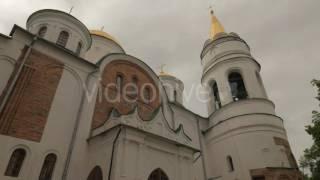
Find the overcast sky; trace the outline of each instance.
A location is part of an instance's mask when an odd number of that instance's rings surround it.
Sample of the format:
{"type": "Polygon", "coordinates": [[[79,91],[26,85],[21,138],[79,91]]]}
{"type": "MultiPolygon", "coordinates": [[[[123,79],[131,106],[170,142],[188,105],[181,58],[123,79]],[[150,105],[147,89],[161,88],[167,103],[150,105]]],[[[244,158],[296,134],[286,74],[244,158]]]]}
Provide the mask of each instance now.
{"type": "MultiPolygon", "coordinates": [[[[210,20],[208,7],[213,3],[216,14],[228,32],[236,32],[250,45],[253,55],[262,66],[261,74],[269,97],[276,105],[276,111],[284,120],[285,125],[293,151],[297,159],[302,155],[304,149],[310,146],[312,142],[310,137],[304,132],[304,126],[311,122],[311,111],[318,108],[317,102],[314,98],[316,92],[309,82],[314,78],[320,78],[319,40],[320,26],[320,0],[217,0],[211,1],[205,0],[89,0],[0,0],[0,33],[8,34],[15,23],[25,28],[25,23],[29,15],[38,9],[49,8],[67,11],[74,5],[72,14],[83,22],[90,29],[99,29],[104,26],[104,30],[113,35],[121,44],[128,54],[135,56],[149,64],[158,73],[160,64],[166,64],[165,70],[181,79],[185,84],[186,93],[190,91],[192,83],[200,83],[202,70],[200,62],[200,53],[209,33],[210,20]]],[[[186,107],[201,115],[206,116],[206,105],[196,101],[185,103],[186,107]]]]}

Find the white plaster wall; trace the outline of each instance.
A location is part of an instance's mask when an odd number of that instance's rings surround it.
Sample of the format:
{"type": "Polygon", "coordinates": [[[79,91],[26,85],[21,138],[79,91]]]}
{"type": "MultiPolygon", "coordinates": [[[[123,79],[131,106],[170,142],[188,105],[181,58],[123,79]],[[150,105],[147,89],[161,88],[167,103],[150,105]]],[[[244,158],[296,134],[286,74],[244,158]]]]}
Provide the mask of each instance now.
{"type": "MultiPolygon", "coordinates": [[[[174,117],[177,128],[182,123],[185,133],[191,138],[191,142],[192,146],[197,148],[198,149],[203,150],[202,148],[200,144],[205,142],[199,142],[202,141],[201,130],[207,128],[207,123],[206,125],[202,124],[205,122],[199,122],[199,128],[197,124],[199,120],[200,121],[207,121],[179,107],[172,106],[174,113],[174,117]]],[[[199,157],[197,161],[193,162],[191,171],[192,173],[191,175],[193,180],[203,180],[204,178],[204,174],[203,157],[205,153],[206,152],[202,151],[202,153],[200,157],[199,157]]],[[[194,158],[195,159],[199,155],[198,152],[194,158]]]]}
{"type": "Polygon", "coordinates": [[[3,91],[7,84],[10,77],[12,73],[14,68],[15,60],[12,59],[8,57],[1,55],[0,56],[0,93],[1,95],[3,91]]]}
{"type": "Polygon", "coordinates": [[[117,151],[117,160],[115,164],[116,168],[115,172],[115,176],[112,178],[126,180],[139,179],[143,180],[148,179],[149,176],[155,169],[160,168],[166,173],[169,179],[182,180],[192,180],[192,165],[193,153],[185,148],[179,147],[167,142],[130,129],[125,129],[125,139],[121,139],[119,147],[120,151],[117,151]]]}
{"type": "MultiPolygon", "coordinates": [[[[199,159],[194,162],[193,161],[193,165],[191,171],[192,173],[191,174],[192,178],[190,179],[195,180],[204,180],[205,178],[203,173],[204,171],[204,167],[202,161],[201,163],[202,159],[200,156],[199,159]]],[[[198,157],[196,156],[194,156],[194,159],[198,157]]]]}
{"type": "Polygon", "coordinates": [[[159,76],[163,86],[165,90],[167,95],[170,102],[176,102],[182,105],[183,103],[183,93],[184,87],[183,82],[176,78],[171,76],[159,76]],[[175,100],[174,91],[176,91],[176,98],[175,100]]]}
{"type": "Polygon", "coordinates": [[[91,131],[92,122],[92,118],[96,102],[98,86],[98,74],[91,74],[84,78],[86,93],[84,97],[82,107],[81,106],[80,118],[74,146],[69,167],[67,179],[80,179],[87,178],[90,172],[96,165],[100,165],[103,171],[104,178],[105,177],[108,169],[111,153],[111,144],[115,136],[116,132],[115,130],[107,133],[100,138],[96,136],[94,140],[89,140],[91,131]]]}
{"type": "Polygon", "coordinates": [[[183,125],[184,130],[186,134],[190,139],[191,137],[191,143],[193,147],[198,147],[196,148],[200,149],[199,138],[197,128],[197,121],[196,116],[189,112],[173,105],[171,107],[173,108],[174,114],[174,120],[176,124],[175,127],[179,127],[179,125],[183,125]]]}
{"type": "Polygon", "coordinates": [[[101,169],[103,173],[103,179],[107,179],[112,155],[112,144],[118,132],[118,129],[114,129],[106,133],[89,140],[86,144],[86,146],[81,150],[86,153],[82,156],[76,156],[76,158],[73,158],[72,161],[73,166],[72,171],[69,171],[69,174],[68,179],[83,179],[85,180],[89,175],[92,170],[95,166],[99,166],[101,169]]]}
{"type": "Polygon", "coordinates": [[[250,179],[250,170],[255,169],[269,167],[290,167],[288,159],[284,151],[284,147],[276,145],[273,138],[278,137],[286,139],[286,134],[281,120],[277,117],[261,115],[252,115],[248,116],[239,117],[229,120],[218,125],[211,131],[207,132],[206,137],[207,150],[208,150],[207,158],[210,168],[208,173],[210,177],[215,177],[222,176],[222,179],[250,179]],[[233,159],[235,169],[234,173],[229,171],[227,161],[226,159],[229,154],[233,159]]]}

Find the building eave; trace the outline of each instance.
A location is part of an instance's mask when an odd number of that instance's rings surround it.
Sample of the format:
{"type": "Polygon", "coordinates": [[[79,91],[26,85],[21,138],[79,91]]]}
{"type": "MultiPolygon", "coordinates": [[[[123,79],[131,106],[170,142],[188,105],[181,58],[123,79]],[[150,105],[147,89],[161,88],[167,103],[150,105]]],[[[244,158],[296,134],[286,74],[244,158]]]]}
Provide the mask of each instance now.
{"type": "Polygon", "coordinates": [[[192,150],[194,153],[201,152],[200,149],[195,148],[191,146],[177,142],[159,135],[155,134],[135,128],[131,126],[124,124],[119,124],[115,126],[112,126],[114,127],[107,129],[109,130],[104,131],[101,133],[94,136],[90,136],[87,140],[88,141],[103,134],[105,134],[113,130],[114,129],[122,127],[122,128],[126,128],[135,130],[148,135],[151,136],[158,138],[161,140],[165,141],[171,144],[173,144],[177,146],[186,148],[192,150]]]}
{"type": "Polygon", "coordinates": [[[208,117],[200,116],[202,115],[197,114],[183,106],[182,104],[175,102],[169,102],[170,105],[173,106],[180,108],[180,109],[192,114],[193,115],[199,118],[205,119],[208,120],[208,117]]]}

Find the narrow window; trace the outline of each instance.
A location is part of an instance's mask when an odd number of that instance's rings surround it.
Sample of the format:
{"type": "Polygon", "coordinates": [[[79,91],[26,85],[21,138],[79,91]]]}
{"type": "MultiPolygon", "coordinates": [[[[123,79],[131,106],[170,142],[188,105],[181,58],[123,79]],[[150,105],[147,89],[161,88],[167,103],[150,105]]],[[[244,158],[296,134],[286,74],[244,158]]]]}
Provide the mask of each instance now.
{"type": "Polygon", "coordinates": [[[119,74],[116,76],[116,84],[118,92],[122,93],[121,92],[123,87],[123,76],[119,74]]]}
{"type": "Polygon", "coordinates": [[[221,102],[219,92],[218,87],[216,82],[214,82],[212,86],[212,88],[214,99],[214,103],[215,109],[220,109],[222,105],[221,102]]]}
{"type": "Polygon", "coordinates": [[[79,55],[80,55],[82,48],[82,43],[80,42],[78,42],[78,45],[76,50],[76,54],[79,55]]]}
{"type": "Polygon", "coordinates": [[[144,101],[148,103],[151,101],[151,89],[148,87],[147,86],[144,90],[144,101]]]}
{"type": "Polygon", "coordinates": [[[39,180],[51,180],[52,178],[53,173],[55,165],[57,160],[57,156],[56,155],[51,153],[52,154],[48,154],[45,159],[40,173],[39,180]]]}
{"type": "Polygon", "coordinates": [[[57,40],[57,43],[56,44],[60,46],[65,47],[68,41],[69,37],[69,33],[65,31],[61,31],[57,40]]]}
{"type": "Polygon", "coordinates": [[[24,161],[26,155],[26,151],[25,150],[20,148],[21,149],[16,149],[12,154],[8,165],[5,174],[5,176],[18,177],[24,161]]]}
{"type": "Polygon", "coordinates": [[[244,99],[246,99],[248,97],[247,93],[242,77],[239,73],[235,72],[232,73],[228,76],[230,77],[228,77],[231,90],[232,98],[233,96],[233,101],[238,101],[244,99]]]}
{"type": "Polygon", "coordinates": [[[173,93],[174,99],[174,101],[177,101],[177,91],[175,89],[173,93]]]}
{"type": "Polygon", "coordinates": [[[38,32],[38,36],[42,38],[44,37],[47,31],[47,27],[45,26],[44,26],[40,28],[38,32]]]}
{"type": "Polygon", "coordinates": [[[233,161],[231,156],[227,156],[227,160],[228,166],[230,172],[234,171],[234,166],[233,161]]]}
{"type": "Polygon", "coordinates": [[[135,85],[137,86],[138,84],[138,78],[135,76],[133,76],[132,81],[134,84],[135,85]]]}
{"type": "Polygon", "coordinates": [[[132,79],[133,87],[133,95],[135,98],[138,94],[138,78],[135,76],[134,75],[132,79]]]}

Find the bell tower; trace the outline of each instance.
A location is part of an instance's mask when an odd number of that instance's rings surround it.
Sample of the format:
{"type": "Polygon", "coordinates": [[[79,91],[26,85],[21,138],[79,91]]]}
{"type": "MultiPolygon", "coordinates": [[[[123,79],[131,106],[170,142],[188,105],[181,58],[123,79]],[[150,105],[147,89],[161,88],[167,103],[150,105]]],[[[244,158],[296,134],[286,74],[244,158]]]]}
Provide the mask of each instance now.
{"type": "Polygon", "coordinates": [[[201,61],[203,68],[202,82],[205,87],[208,88],[208,91],[212,91],[209,96],[208,109],[209,115],[226,105],[236,101],[253,98],[268,99],[260,75],[260,65],[251,55],[249,45],[235,33],[226,33],[223,26],[215,16],[213,11],[211,11],[211,20],[210,39],[207,40],[201,54],[201,61]]]}
{"type": "Polygon", "coordinates": [[[209,116],[209,126],[204,132],[206,147],[205,154],[208,166],[208,178],[219,179],[220,176],[223,179],[268,179],[267,174],[269,173],[277,179],[277,176],[289,174],[296,177],[300,175],[294,158],[291,151],[283,124],[283,120],[275,114],[275,106],[273,102],[268,99],[260,74],[261,67],[251,54],[249,45],[236,33],[227,33],[224,28],[215,15],[211,10],[211,22],[210,37],[205,43],[201,55],[201,60],[203,71],[201,82],[207,91],[208,97],[207,105],[209,116]]]}

